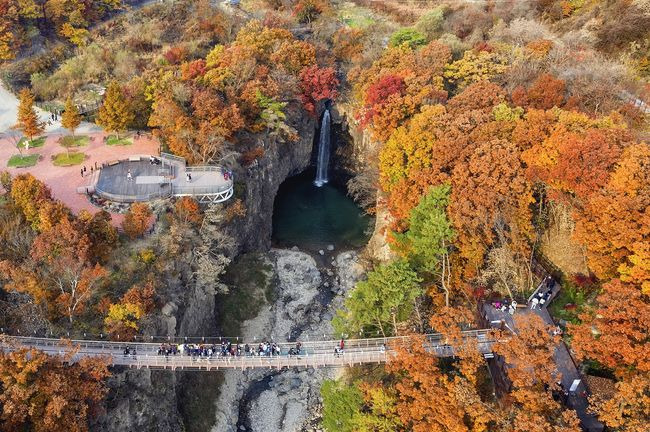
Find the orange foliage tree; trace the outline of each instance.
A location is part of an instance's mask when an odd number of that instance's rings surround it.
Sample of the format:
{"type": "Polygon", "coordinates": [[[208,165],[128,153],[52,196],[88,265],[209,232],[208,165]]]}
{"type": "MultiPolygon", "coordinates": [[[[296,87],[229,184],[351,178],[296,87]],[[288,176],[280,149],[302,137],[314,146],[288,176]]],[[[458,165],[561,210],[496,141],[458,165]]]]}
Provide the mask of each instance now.
{"type": "Polygon", "coordinates": [[[202,212],[198,203],[194,198],[190,197],[181,197],[174,205],[174,214],[179,221],[186,223],[198,224],[202,221],[203,217],[202,212]]]}
{"type": "Polygon", "coordinates": [[[461,376],[452,377],[443,373],[438,366],[438,358],[424,350],[424,337],[414,337],[412,344],[407,347],[396,347],[396,356],[387,365],[387,370],[397,377],[395,387],[398,396],[397,411],[406,429],[416,432],[425,432],[441,430],[463,432],[488,430],[488,425],[496,421],[495,407],[483,401],[470,381],[461,376]]]}
{"type": "Polygon", "coordinates": [[[0,382],[2,389],[0,393],[0,427],[6,431],[31,430],[43,432],[56,432],[64,430],[72,432],[84,432],[88,430],[88,420],[108,391],[103,381],[110,375],[105,358],[84,358],[70,365],[65,364],[72,361],[72,356],[61,358],[35,350],[19,349],[12,352],[0,352],[0,382]]]}
{"type": "Polygon", "coordinates": [[[575,212],[577,220],[575,238],[585,246],[589,267],[599,277],[603,279],[615,276],[617,271],[621,273],[621,278],[629,282],[637,282],[646,294],[650,294],[650,277],[647,261],[647,253],[650,235],[650,148],[644,143],[627,146],[604,188],[591,196],[582,209],[575,212]]]}
{"type": "Polygon", "coordinates": [[[402,45],[385,50],[381,57],[373,63],[371,67],[364,70],[356,69],[351,71],[349,76],[354,86],[354,95],[360,106],[358,117],[369,124],[374,138],[385,143],[394,130],[415,114],[422,105],[445,100],[447,95],[443,88],[442,74],[445,66],[451,57],[450,49],[437,41],[433,41],[427,45],[415,50],[406,45],[402,45]]]}
{"type": "Polygon", "coordinates": [[[50,189],[43,183],[30,174],[21,174],[14,178],[12,184],[10,194],[14,205],[21,211],[25,218],[31,225],[33,229],[38,229],[41,221],[40,218],[41,213],[40,210],[46,203],[53,200],[50,189]]]}
{"type": "Polygon", "coordinates": [[[512,95],[512,99],[515,104],[524,107],[529,107],[546,110],[555,107],[560,107],[563,105],[565,89],[565,82],[556,78],[549,74],[541,74],[533,83],[530,88],[526,91],[523,87],[519,87],[514,90],[512,95]]]}
{"type": "Polygon", "coordinates": [[[578,357],[582,359],[586,358],[596,360],[606,367],[612,369],[621,377],[625,377],[636,372],[650,372],[650,344],[647,337],[650,332],[650,304],[648,297],[640,292],[637,286],[614,279],[604,285],[601,293],[597,299],[597,307],[584,313],[581,317],[582,324],[570,326],[570,331],[573,337],[572,346],[578,357]]]}
{"type": "Polygon", "coordinates": [[[580,428],[575,411],[562,409],[560,404],[553,399],[548,389],[553,389],[560,378],[553,356],[555,348],[559,341],[559,336],[553,335],[551,327],[546,325],[540,317],[533,313],[514,315],[516,334],[507,333],[502,335],[494,346],[494,352],[504,357],[508,365],[507,374],[513,385],[513,389],[509,396],[514,400],[513,427],[515,431],[533,430],[538,431],[578,432],[580,428]]]}
{"type": "Polygon", "coordinates": [[[60,312],[67,316],[71,323],[74,317],[83,311],[94,291],[108,274],[106,270],[98,264],[93,265],[90,253],[92,244],[88,235],[84,233],[79,224],[65,218],[51,229],[38,235],[33,244],[31,254],[35,261],[47,264],[43,269],[43,279],[49,281],[50,289],[57,294],[53,296],[60,312]]]}
{"type": "Polygon", "coordinates": [[[133,239],[142,236],[149,227],[152,214],[151,210],[148,204],[144,203],[136,203],[138,202],[132,204],[122,223],[122,227],[126,235],[133,239]]]}
{"type": "Polygon", "coordinates": [[[604,285],[594,307],[586,310],[580,317],[582,323],[569,326],[572,339],[572,347],[579,359],[592,359],[614,372],[619,381],[615,385],[613,396],[596,395],[590,399],[593,409],[607,426],[625,432],[640,432],[646,429],[650,418],[648,410],[648,395],[650,391],[650,343],[647,338],[650,333],[650,300],[647,294],[642,294],[639,286],[614,279],[604,285]]]}

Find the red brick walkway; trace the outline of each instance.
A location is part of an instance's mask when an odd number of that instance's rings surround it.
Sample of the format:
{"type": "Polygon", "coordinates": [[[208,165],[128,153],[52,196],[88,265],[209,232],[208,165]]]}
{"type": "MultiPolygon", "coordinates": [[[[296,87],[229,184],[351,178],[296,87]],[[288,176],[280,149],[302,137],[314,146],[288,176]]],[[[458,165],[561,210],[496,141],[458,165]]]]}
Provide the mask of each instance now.
{"type": "MultiPolygon", "coordinates": [[[[77,187],[85,185],[90,181],[90,168],[96,161],[99,166],[103,162],[119,159],[123,159],[133,155],[157,155],[159,151],[159,144],[155,139],[143,137],[135,141],[132,145],[124,146],[108,146],[103,143],[104,133],[96,133],[88,135],[92,138],[88,146],[78,148],[88,156],[84,164],[68,167],[57,167],[52,164],[52,156],[66,151],[57,141],[63,135],[57,134],[49,135],[44,146],[23,151],[24,154],[40,154],[40,160],[35,166],[26,168],[8,168],[7,163],[10,157],[19,153],[11,139],[5,138],[0,138],[0,171],[7,170],[14,176],[23,173],[30,173],[50,187],[53,193],[54,197],[62,201],[76,213],[83,208],[95,214],[99,209],[91,204],[85,195],[76,193],[77,187]],[[86,177],[82,178],[80,170],[85,164],[87,168],[86,177]]],[[[123,215],[117,214],[112,214],[114,224],[118,225],[123,220],[123,215]]]]}

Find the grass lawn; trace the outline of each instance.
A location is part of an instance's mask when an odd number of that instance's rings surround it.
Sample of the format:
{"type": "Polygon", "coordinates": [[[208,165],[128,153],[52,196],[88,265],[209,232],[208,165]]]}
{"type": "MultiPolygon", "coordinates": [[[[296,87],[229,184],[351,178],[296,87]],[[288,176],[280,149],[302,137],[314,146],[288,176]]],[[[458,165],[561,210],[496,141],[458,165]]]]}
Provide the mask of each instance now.
{"type": "Polygon", "coordinates": [[[371,12],[367,9],[354,6],[347,6],[340,9],[338,15],[339,19],[349,26],[353,28],[363,29],[372,25],[375,23],[375,20],[368,16],[371,12]]]}
{"type": "Polygon", "coordinates": [[[11,157],[6,165],[9,167],[14,167],[19,168],[35,166],[38,161],[40,155],[38,154],[26,155],[22,155],[18,154],[11,157]]]}
{"type": "Polygon", "coordinates": [[[106,139],[106,145],[113,146],[111,145],[122,146],[130,145],[134,142],[133,141],[132,139],[127,137],[123,137],[119,139],[118,140],[116,136],[111,136],[106,139]]]}
{"type": "Polygon", "coordinates": [[[75,147],[79,147],[87,145],[90,141],[90,137],[82,135],[80,136],[66,136],[62,138],[60,142],[62,146],[70,148],[75,147]]]}
{"type": "MultiPolygon", "coordinates": [[[[33,148],[42,147],[45,143],[46,137],[39,137],[29,142],[29,148],[33,148]]],[[[17,147],[19,147],[24,148],[25,144],[25,141],[30,141],[25,137],[24,137],[19,140],[17,147]]]]}
{"type": "Polygon", "coordinates": [[[85,160],[86,156],[84,153],[78,152],[70,152],[69,154],[65,153],[61,153],[57,154],[52,157],[52,161],[53,165],[58,166],[71,166],[81,164],[85,160]]]}

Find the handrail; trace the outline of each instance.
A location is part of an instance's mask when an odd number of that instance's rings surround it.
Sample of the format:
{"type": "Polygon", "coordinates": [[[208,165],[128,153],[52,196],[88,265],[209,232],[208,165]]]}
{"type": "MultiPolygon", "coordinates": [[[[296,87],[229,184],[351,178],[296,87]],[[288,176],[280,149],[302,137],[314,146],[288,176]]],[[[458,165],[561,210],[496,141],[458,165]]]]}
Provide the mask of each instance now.
{"type": "MultiPolygon", "coordinates": [[[[258,367],[319,366],[351,364],[388,361],[394,349],[399,346],[406,346],[412,337],[407,336],[369,339],[346,339],[343,353],[337,353],[335,349],[339,347],[339,340],[301,342],[301,354],[290,354],[290,349],[296,346],[296,342],[283,342],[274,344],[279,348],[280,354],[268,355],[221,355],[220,345],[201,344],[215,348],[212,355],[191,355],[183,349],[199,344],[182,344],[178,346],[180,353],[173,355],[157,354],[161,344],[141,342],[137,343],[54,339],[19,336],[6,336],[0,340],[0,350],[11,351],[23,347],[39,349],[50,355],[69,355],[72,361],[85,357],[109,357],[109,364],[135,367],[208,370],[223,367],[243,368],[258,367]],[[126,355],[123,350],[126,346],[136,351],[126,355]]],[[[464,339],[475,339],[479,352],[485,354],[492,352],[492,345],[496,343],[494,329],[481,329],[463,332],[464,339]],[[487,334],[493,337],[486,338],[487,334]]],[[[440,357],[453,356],[455,351],[453,345],[444,340],[443,335],[437,333],[425,335],[424,348],[440,357]]],[[[257,343],[250,345],[254,354],[257,350],[257,343]]],[[[241,342],[240,349],[245,346],[241,342]]]]}
{"type": "Polygon", "coordinates": [[[172,185],[173,194],[176,195],[181,194],[200,195],[215,194],[225,192],[233,188],[233,184],[225,184],[227,185],[201,186],[190,186],[172,185]]]}
{"type": "MultiPolygon", "coordinates": [[[[166,198],[172,196],[172,187],[165,191],[161,190],[161,191],[147,194],[135,195],[128,195],[118,194],[107,192],[103,190],[96,185],[95,188],[95,193],[103,198],[108,199],[113,201],[124,202],[130,202],[145,201],[150,200],[156,198],[166,198]]],[[[171,182],[167,181],[161,185],[167,185],[171,186],[171,182]]]]}

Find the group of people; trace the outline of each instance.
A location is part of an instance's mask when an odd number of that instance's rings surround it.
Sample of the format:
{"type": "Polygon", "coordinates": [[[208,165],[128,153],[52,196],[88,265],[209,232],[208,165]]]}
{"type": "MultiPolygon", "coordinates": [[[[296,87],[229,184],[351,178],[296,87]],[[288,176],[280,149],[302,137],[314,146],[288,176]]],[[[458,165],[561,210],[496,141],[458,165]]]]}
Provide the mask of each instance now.
{"type": "MultiPolygon", "coordinates": [[[[215,356],[220,357],[259,356],[264,356],[269,357],[283,355],[281,348],[278,344],[264,341],[256,347],[247,344],[243,344],[222,341],[220,345],[216,344],[161,344],[156,354],[167,356],[180,354],[195,357],[203,357],[210,358],[215,356]]],[[[302,352],[302,344],[298,341],[295,346],[290,348],[287,353],[290,356],[300,355],[302,352]]]]}
{"type": "MultiPolygon", "coordinates": [[[[164,343],[160,344],[157,351],[157,355],[167,357],[172,356],[183,355],[201,358],[228,357],[269,357],[285,355],[289,357],[298,356],[304,353],[302,343],[298,342],[283,353],[282,347],[274,342],[269,342],[265,341],[258,344],[257,347],[246,344],[233,343],[225,340],[218,344],[182,344],[164,343]]],[[[333,351],[336,358],[343,355],[345,346],[345,342],[342,338],[333,351]]],[[[123,352],[125,357],[130,356],[136,357],[136,348],[131,346],[125,346],[123,352]]],[[[381,348],[381,353],[386,351],[385,343],[381,348]]]]}
{"type": "Polygon", "coordinates": [[[514,300],[510,300],[507,299],[503,300],[499,300],[492,302],[492,306],[496,309],[503,311],[501,312],[505,312],[507,311],[510,315],[514,315],[515,312],[517,307],[517,302],[514,300]]]}
{"type": "Polygon", "coordinates": [[[530,309],[542,308],[550,299],[553,294],[554,281],[551,276],[547,276],[543,283],[544,287],[537,292],[530,302],[530,309]]]}
{"type": "Polygon", "coordinates": [[[161,164],[161,160],[157,158],[152,155],[149,157],[149,161],[150,165],[159,165],[161,164]]]}
{"type": "MultiPolygon", "coordinates": [[[[86,166],[82,166],[84,167],[80,168],[81,177],[85,177],[85,176],[87,172],[87,168],[86,166]]],[[[90,169],[91,175],[94,171],[95,170],[99,168],[97,168],[97,164],[95,161],[95,167],[91,166],[90,169]]]]}

